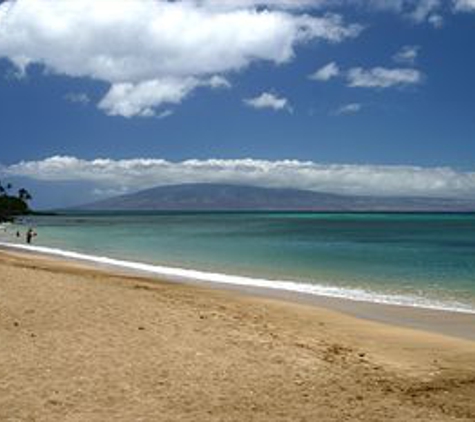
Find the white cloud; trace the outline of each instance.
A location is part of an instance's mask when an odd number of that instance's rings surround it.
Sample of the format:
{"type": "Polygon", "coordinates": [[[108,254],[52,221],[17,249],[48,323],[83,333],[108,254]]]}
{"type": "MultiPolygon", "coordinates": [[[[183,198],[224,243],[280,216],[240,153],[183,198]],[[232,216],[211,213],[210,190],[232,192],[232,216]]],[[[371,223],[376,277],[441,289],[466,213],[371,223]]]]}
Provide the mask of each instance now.
{"type": "Polygon", "coordinates": [[[416,22],[423,22],[428,20],[432,16],[433,16],[436,11],[440,9],[441,5],[441,0],[418,0],[415,4],[414,9],[409,13],[409,17],[411,18],[416,22]]]}
{"type": "Polygon", "coordinates": [[[230,82],[225,78],[221,76],[215,75],[214,76],[210,78],[207,82],[207,86],[208,85],[212,88],[231,88],[232,86],[230,82]]]}
{"type": "Polygon", "coordinates": [[[291,111],[291,108],[287,99],[282,97],[279,97],[271,93],[265,92],[260,95],[256,97],[247,99],[244,100],[244,103],[249,106],[256,109],[272,109],[277,111],[282,110],[286,110],[291,111]]]}
{"type": "Polygon", "coordinates": [[[350,7],[356,8],[368,12],[391,12],[399,15],[405,19],[408,19],[415,23],[428,23],[437,28],[443,27],[444,19],[441,13],[446,10],[445,3],[452,1],[455,6],[461,5],[460,9],[465,11],[474,10],[473,4],[474,0],[186,0],[190,3],[222,10],[228,9],[235,9],[245,7],[263,7],[271,9],[282,9],[299,10],[304,9],[337,10],[350,7]]]}
{"type": "Polygon", "coordinates": [[[399,63],[407,64],[410,65],[414,65],[418,56],[420,48],[419,46],[413,45],[407,45],[403,47],[393,56],[393,60],[399,63]]]}
{"type": "Polygon", "coordinates": [[[158,114],[157,116],[159,119],[163,119],[171,116],[175,113],[172,110],[168,109],[166,109],[158,114]]]}
{"type": "Polygon", "coordinates": [[[137,84],[127,83],[118,83],[114,84],[98,104],[98,107],[110,115],[118,115],[126,117],[138,116],[149,117],[155,115],[154,107],[159,104],[178,104],[193,90],[198,86],[199,82],[196,78],[170,78],[151,80],[137,84]]]}
{"type": "Polygon", "coordinates": [[[207,79],[198,79],[193,77],[185,78],[166,78],[151,80],[137,84],[127,83],[121,83],[113,84],[108,92],[99,102],[98,107],[103,110],[109,115],[116,115],[126,117],[138,116],[145,117],[149,117],[157,115],[160,117],[164,113],[156,112],[155,107],[162,104],[179,104],[194,90],[199,87],[208,87],[213,89],[224,88],[228,88],[232,85],[224,78],[216,75],[207,79]]]}
{"type": "Polygon", "coordinates": [[[464,12],[470,12],[474,11],[475,13],[475,0],[453,0],[454,5],[454,9],[457,11],[464,12]]]}
{"type": "Polygon", "coordinates": [[[338,66],[335,62],[331,62],[326,65],[317,70],[317,71],[309,76],[310,79],[314,80],[323,81],[327,81],[334,77],[338,76],[340,74],[340,70],[338,66]]]}
{"type": "Polygon", "coordinates": [[[444,19],[441,13],[444,9],[444,2],[441,0],[347,0],[344,4],[353,4],[369,11],[390,12],[395,13],[406,19],[418,24],[427,23],[431,24],[433,27],[438,28],[442,27],[444,19]]]}
{"type": "MultiPolygon", "coordinates": [[[[236,9],[240,8],[263,7],[271,8],[292,9],[315,8],[319,8],[330,5],[331,1],[329,0],[187,0],[188,3],[192,3],[194,4],[217,9],[236,9]]],[[[332,1],[336,4],[335,0],[332,1]]]]}
{"type": "Polygon", "coordinates": [[[335,115],[339,115],[354,114],[358,112],[363,108],[362,104],[358,103],[350,103],[340,106],[334,113],[335,115]]]}
{"type": "Polygon", "coordinates": [[[370,69],[364,69],[360,67],[350,69],[347,73],[348,86],[353,87],[376,88],[387,88],[395,86],[413,85],[421,83],[423,79],[422,73],[415,69],[408,69],[398,68],[390,69],[381,67],[377,67],[370,69]]]}
{"type": "MultiPolygon", "coordinates": [[[[313,80],[327,81],[335,77],[342,75],[346,78],[348,86],[353,87],[376,88],[387,88],[421,83],[423,79],[423,74],[418,70],[410,68],[392,68],[376,67],[369,69],[365,69],[361,67],[355,67],[344,71],[334,62],[330,62],[308,77],[313,80]]],[[[415,61],[417,57],[419,46],[404,46],[393,58],[395,61],[408,63],[415,61]]]]}
{"type": "Polygon", "coordinates": [[[229,2],[234,7],[216,8],[205,1],[127,0],[104,1],[90,0],[63,1],[49,0],[9,0],[0,4],[0,57],[7,57],[22,71],[33,63],[43,65],[48,72],[75,77],[85,77],[106,82],[111,85],[108,93],[99,101],[99,107],[109,114],[128,117],[156,115],[156,107],[180,103],[197,87],[222,87],[227,84],[222,75],[243,70],[256,60],[279,64],[292,61],[297,45],[316,40],[339,42],[358,35],[362,28],[357,25],[346,25],[340,16],[330,13],[318,18],[293,9],[275,9],[259,10],[254,7],[257,3],[289,3],[283,1],[267,2],[243,1],[229,2]]]}
{"type": "Polygon", "coordinates": [[[475,172],[462,172],[446,167],[428,168],[413,166],[344,165],[340,164],[322,164],[292,160],[271,161],[250,159],[228,160],[209,159],[172,162],[160,159],[139,159],[117,160],[108,159],[84,160],[73,157],[56,156],[38,161],[26,161],[1,168],[1,173],[7,176],[22,176],[44,181],[56,182],[63,181],[79,181],[93,183],[97,189],[137,190],[162,185],[196,182],[215,182],[248,184],[269,187],[287,187],[348,194],[366,194],[387,196],[412,195],[470,198],[475,198],[475,172]]]}
{"type": "Polygon", "coordinates": [[[428,21],[433,27],[439,29],[443,27],[445,21],[442,15],[438,14],[433,14],[429,16],[428,21]]]}

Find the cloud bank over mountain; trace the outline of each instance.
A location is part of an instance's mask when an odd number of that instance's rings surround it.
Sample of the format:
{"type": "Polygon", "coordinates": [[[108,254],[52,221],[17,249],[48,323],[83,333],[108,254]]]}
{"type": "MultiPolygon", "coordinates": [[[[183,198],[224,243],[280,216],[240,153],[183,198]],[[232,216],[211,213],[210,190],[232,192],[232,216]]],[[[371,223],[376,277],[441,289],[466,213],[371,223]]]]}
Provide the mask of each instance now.
{"type": "Polygon", "coordinates": [[[461,172],[448,167],[433,167],[374,165],[321,164],[308,161],[286,160],[273,161],[249,159],[226,160],[222,159],[192,160],[173,162],[161,159],[143,158],[118,160],[108,159],[85,160],[69,156],[56,156],[38,161],[25,161],[0,168],[0,174],[9,177],[24,177],[47,182],[63,182],[72,181],[92,184],[99,192],[114,191],[123,193],[146,188],[165,185],[200,182],[245,184],[266,187],[284,187],[347,194],[390,196],[421,196],[467,198],[475,198],[475,172],[461,172]]]}

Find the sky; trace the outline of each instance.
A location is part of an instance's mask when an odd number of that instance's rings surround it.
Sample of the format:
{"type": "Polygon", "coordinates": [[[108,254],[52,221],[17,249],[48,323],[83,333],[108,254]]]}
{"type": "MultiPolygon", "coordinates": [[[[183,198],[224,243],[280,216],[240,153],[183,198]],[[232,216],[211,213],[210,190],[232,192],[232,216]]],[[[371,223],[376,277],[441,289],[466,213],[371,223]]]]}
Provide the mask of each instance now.
{"type": "Polygon", "coordinates": [[[160,185],[193,182],[225,182],[362,195],[456,197],[475,197],[475,0],[114,0],[8,0],[0,2],[0,179],[31,189],[36,208],[69,206],[160,185]]]}

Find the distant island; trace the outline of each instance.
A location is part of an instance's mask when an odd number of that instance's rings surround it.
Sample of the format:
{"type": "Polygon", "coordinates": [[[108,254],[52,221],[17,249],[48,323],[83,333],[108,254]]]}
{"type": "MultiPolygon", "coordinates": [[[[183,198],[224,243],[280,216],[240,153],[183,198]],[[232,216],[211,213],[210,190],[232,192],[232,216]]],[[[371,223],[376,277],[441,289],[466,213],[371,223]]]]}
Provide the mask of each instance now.
{"type": "Polygon", "coordinates": [[[84,210],[95,211],[103,210],[128,211],[169,211],[173,210],[194,211],[297,211],[364,212],[475,212],[475,200],[465,199],[421,197],[387,197],[343,195],[305,190],[281,188],[266,188],[262,187],[228,184],[193,183],[185,184],[162,186],[110,198],[76,207],[75,210],[84,210]]]}
{"type": "Polygon", "coordinates": [[[28,203],[32,198],[30,193],[24,188],[19,189],[16,195],[11,194],[13,187],[10,183],[5,184],[5,185],[0,182],[0,222],[11,222],[16,217],[29,214],[32,212],[28,204],[28,203]]]}

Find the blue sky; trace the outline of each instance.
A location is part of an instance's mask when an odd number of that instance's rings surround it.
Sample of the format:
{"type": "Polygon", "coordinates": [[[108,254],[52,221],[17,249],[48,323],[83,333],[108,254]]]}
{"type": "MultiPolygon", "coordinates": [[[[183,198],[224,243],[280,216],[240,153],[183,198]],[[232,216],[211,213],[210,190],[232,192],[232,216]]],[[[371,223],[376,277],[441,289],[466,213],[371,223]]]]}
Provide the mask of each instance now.
{"type": "Polygon", "coordinates": [[[173,3],[155,0],[106,2],[83,0],[56,2],[45,0],[4,1],[0,6],[0,175],[33,190],[39,207],[62,206],[162,184],[195,181],[217,181],[291,187],[347,193],[392,195],[475,196],[475,48],[475,2],[471,0],[378,0],[366,1],[284,0],[178,1],[173,3]]]}

